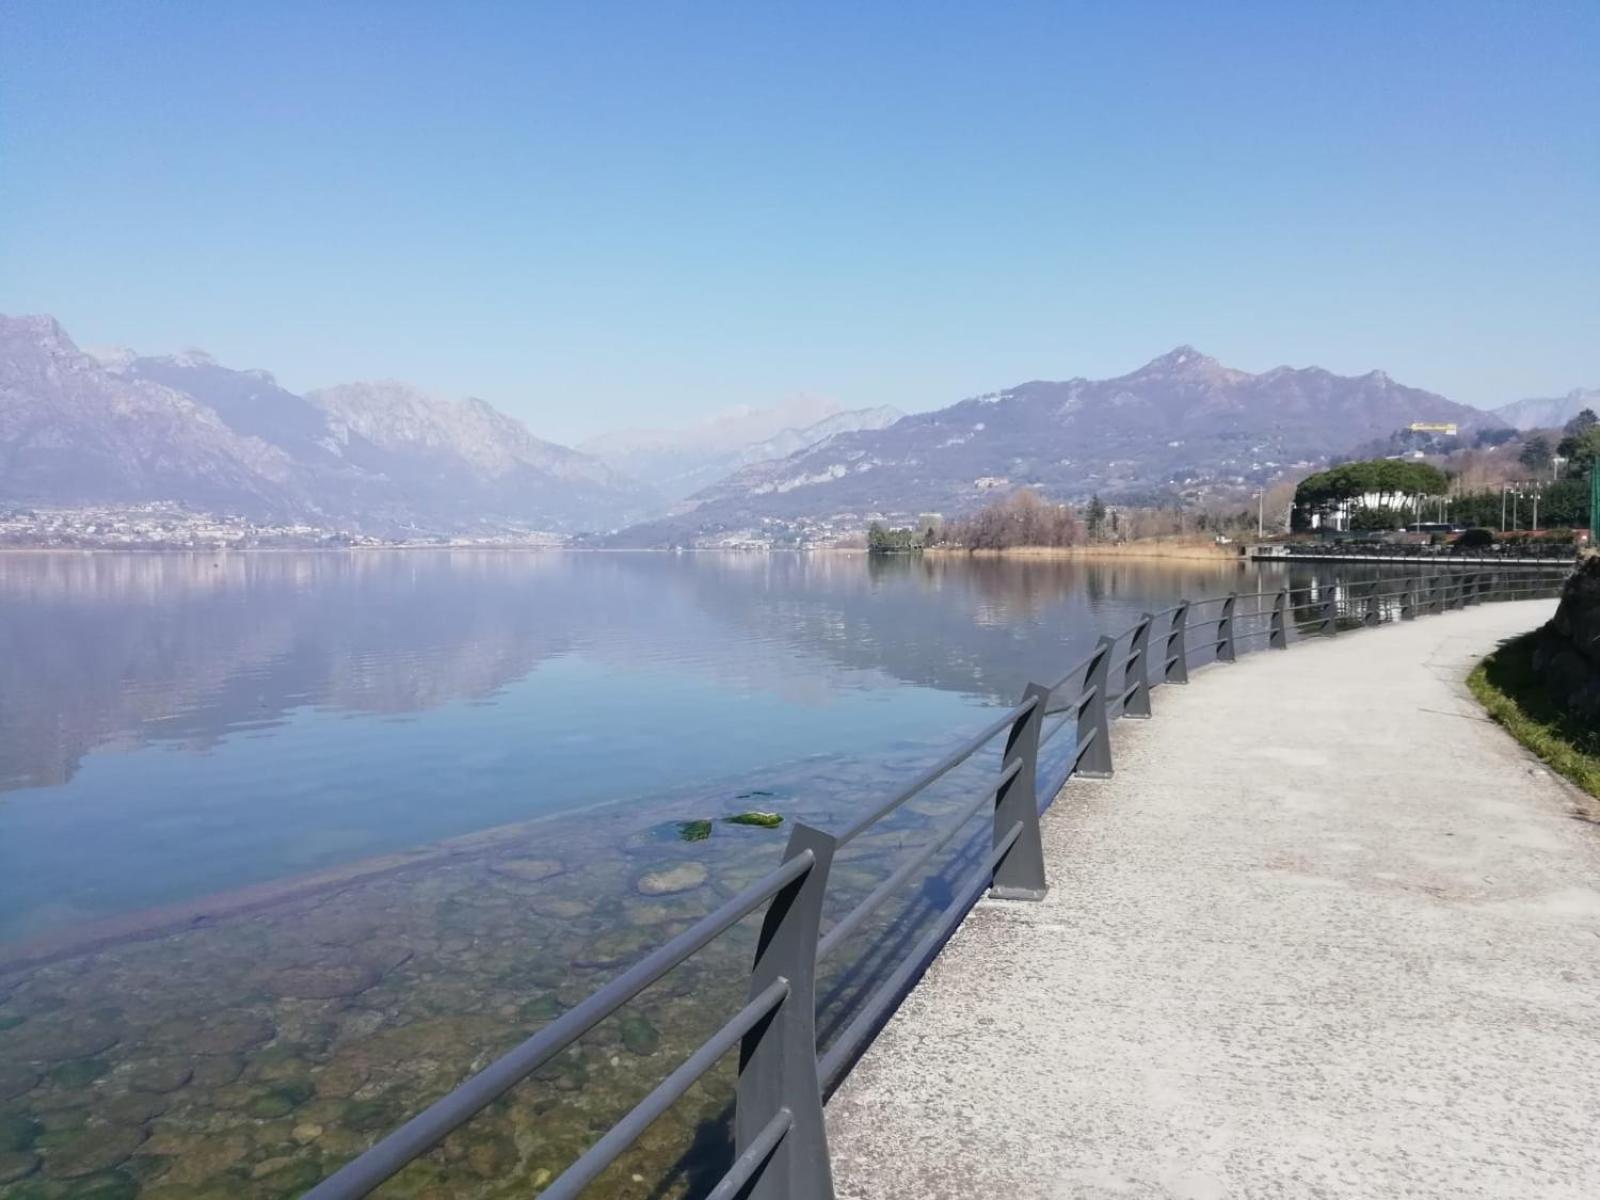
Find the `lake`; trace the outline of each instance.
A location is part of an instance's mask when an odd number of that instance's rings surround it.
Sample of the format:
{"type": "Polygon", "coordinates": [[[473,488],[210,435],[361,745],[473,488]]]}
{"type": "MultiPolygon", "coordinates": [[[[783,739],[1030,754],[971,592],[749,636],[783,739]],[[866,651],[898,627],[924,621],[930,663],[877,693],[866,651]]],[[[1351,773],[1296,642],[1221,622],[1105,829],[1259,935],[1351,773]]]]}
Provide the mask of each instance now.
{"type": "MultiPolygon", "coordinates": [[[[806,554],[623,554],[438,550],[339,554],[0,554],[0,1196],[290,1196],[777,862],[785,833],[720,823],[745,808],[836,827],[1014,701],[1029,680],[1053,681],[1097,639],[1175,601],[1309,578],[1312,568],[1219,561],[1077,561],[806,554]],[[660,892],[648,880],[687,864],[700,885],[660,892]]],[[[729,1012],[751,950],[743,927],[670,977],[385,1189],[385,1195],[497,1195],[508,1178],[536,1190],[729,1012]]],[[[596,1195],[688,1195],[725,1150],[726,1094],[711,1082],[651,1131],[596,1195]]],[[[862,930],[823,991],[821,1033],[827,1038],[874,979],[869,950],[902,944],[931,914],[978,842],[954,844],[927,884],[862,930]]],[[[833,878],[840,905],[863,895],[996,763],[981,756],[841,857],[833,878]]]]}

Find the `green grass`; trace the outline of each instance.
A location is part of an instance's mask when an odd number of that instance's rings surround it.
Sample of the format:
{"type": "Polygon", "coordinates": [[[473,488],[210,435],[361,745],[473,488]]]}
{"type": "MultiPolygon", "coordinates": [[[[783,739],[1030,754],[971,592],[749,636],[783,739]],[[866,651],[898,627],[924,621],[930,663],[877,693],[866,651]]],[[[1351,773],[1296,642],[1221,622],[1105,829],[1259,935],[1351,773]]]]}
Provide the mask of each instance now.
{"type": "Polygon", "coordinates": [[[1468,686],[1492,719],[1556,771],[1593,796],[1600,798],[1600,732],[1584,723],[1548,693],[1533,667],[1534,633],[1510,641],[1482,661],[1468,677],[1468,686]]]}

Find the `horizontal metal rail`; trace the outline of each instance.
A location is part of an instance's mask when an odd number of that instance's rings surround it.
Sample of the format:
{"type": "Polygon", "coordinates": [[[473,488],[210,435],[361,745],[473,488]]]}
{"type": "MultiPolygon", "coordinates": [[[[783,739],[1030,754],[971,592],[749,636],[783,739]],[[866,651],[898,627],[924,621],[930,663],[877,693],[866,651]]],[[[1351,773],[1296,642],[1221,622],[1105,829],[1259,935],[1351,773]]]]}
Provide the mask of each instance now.
{"type": "Polygon", "coordinates": [[[819,959],[826,957],[867,919],[923,865],[965,828],[976,813],[992,804],[994,792],[1014,778],[1024,765],[1019,760],[1010,764],[994,787],[976,797],[933,839],[912,855],[852,910],[833,925],[819,943],[817,955],[819,959]]]}
{"type": "Polygon", "coordinates": [[[805,851],[785,862],[655,951],[403,1125],[306,1194],[306,1200],[336,1200],[364,1196],[500,1097],[661,977],[811,870],[815,856],[805,851]]]}
{"type": "Polygon", "coordinates": [[[760,1171],[793,1126],[793,1115],[788,1108],[781,1108],[754,1137],[719,1183],[707,1195],[706,1200],[732,1200],[745,1194],[744,1188],[760,1171]]]}
{"type": "Polygon", "coordinates": [[[838,845],[846,844],[918,794],[940,778],[963,763],[1000,732],[1010,727],[1019,719],[1028,715],[1039,701],[1031,698],[1004,714],[973,736],[962,746],[929,769],[896,795],[856,821],[838,836],[838,845]]]}
{"type": "Polygon", "coordinates": [[[573,1200],[736,1045],[740,1050],[733,1164],[708,1194],[711,1200],[829,1200],[833,1196],[821,1107],[982,894],[1033,901],[1045,893],[1039,818],[1073,776],[1107,776],[1112,770],[1110,720],[1149,717],[1151,689],[1186,682],[1191,658],[1229,665],[1242,644],[1278,651],[1311,635],[1338,636],[1344,629],[1403,621],[1479,602],[1551,595],[1565,580],[1546,570],[1509,571],[1429,556],[1423,573],[1364,581],[1326,581],[1179,603],[1151,614],[1100,644],[1049,687],[1031,683],[1019,701],[835,836],[797,824],[781,864],[384,1138],[310,1191],[307,1200],[349,1200],[366,1195],[563,1051],[685,960],[765,905],[747,1002],[540,1193],[551,1200],[573,1200]],[[908,953],[892,965],[818,1060],[815,977],[816,966],[857,933],[986,810],[993,814],[988,850],[908,953]],[[822,933],[821,915],[833,853],[895,812],[1004,734],[999,770],[859,902],[822,933]],[[1070,726],[1075,740],[1047,780],[1039,780],[1040,749],[1070,726]]]}
{"type": "Polygon", "coordinates": [[[660,1116],[727,1053],[735,1047],[756,1024],[766,1018],[789,997],[789,983],[779,978],[748,1004],[599,1139],[592,1147],[539,1193],[543,1200],[572,1200],[620,1156],[660,1116]]]}

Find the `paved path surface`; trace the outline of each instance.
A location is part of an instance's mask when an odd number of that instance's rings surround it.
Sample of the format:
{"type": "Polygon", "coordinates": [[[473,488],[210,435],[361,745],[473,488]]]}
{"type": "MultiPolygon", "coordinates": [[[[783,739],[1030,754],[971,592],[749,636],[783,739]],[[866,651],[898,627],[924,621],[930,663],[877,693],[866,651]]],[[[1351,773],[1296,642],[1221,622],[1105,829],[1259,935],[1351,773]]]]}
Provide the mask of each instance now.
{"type": "Polygon", "coordinates": [[[980,904],[828,1108],[841,1198],[1310,1198],[1315,1197],[1600,1198],[1600,826],[1582,818],[1583,802],[1483,718],[1462,685],[1468,666],[1504,637],[1543,622],[1553,603],[1495,604],[1248,657],[1157,693],[1155,720],[1115,726],[1116,778],[1071,782],[1044,821],[1052,891],[1042,904],[980,904]]]}

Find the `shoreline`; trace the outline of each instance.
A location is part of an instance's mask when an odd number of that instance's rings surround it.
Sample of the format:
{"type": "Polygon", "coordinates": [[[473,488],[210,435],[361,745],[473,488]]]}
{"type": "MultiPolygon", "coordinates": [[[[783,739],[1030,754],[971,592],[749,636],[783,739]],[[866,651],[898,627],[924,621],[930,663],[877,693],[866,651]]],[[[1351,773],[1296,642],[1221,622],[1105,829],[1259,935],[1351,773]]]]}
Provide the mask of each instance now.
{"type": "Polygon", "coordinates": [[[1010,558],[1054,560],[1178,559],[1222,563],[1242,560],[1244,556],[1237,544],[1189,543],[1154,540],[1143,542],[1065,547],[1011,547],[1000,549],[967,549],[956,547],[930,547],[920,553],[946,558],[963,557],[991,559],[1010,558]]]}
{"type": "MultiPolygon", "coordinates": [[[[0,556],[15,555],[81,556],[90,555],[241,555],[415,553],[491,553],[788,555],[793,554],[868,555],[864,546],[765,547],[584,547],[534,543],[494,545],[461,543],[437,545],[216,547],[127,546],[121,547],[0,546],[0,556]]],[[[894,553],[919,554],[944,558],[1010,558],[1056,560],[1085,559],[1181,559],[1221,562],[1243,559],[1240,544],[1187,543],[1153,541],[1067,547],[1016,546],[999,549],[967,549],[948,545],[894,553]]]]}

